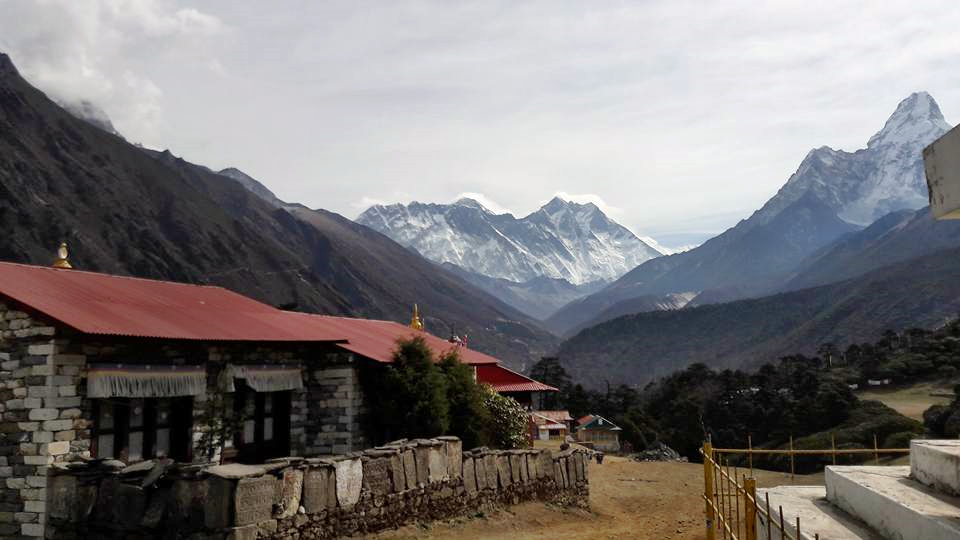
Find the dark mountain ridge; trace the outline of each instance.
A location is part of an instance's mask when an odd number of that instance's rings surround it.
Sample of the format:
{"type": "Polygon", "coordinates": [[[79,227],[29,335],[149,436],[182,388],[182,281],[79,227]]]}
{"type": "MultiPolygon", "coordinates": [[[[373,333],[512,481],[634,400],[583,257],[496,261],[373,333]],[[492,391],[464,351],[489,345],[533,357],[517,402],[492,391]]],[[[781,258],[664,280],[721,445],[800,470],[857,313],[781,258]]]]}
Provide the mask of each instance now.
{"type": "Polygon", "coordinates": [[[169,152],[146,151],[70,115],[21,78],[8,57],[0,52],[0,225],[6,233],[0,237],[0,260],[49,265],[55,247],[64,239],[71,245],[71,260],[80,268],[117,274],[221,285],[277,306],[295,306],[297,310],[408,321],[413,303],[420,303],[430,329],[442,334],[448,324],[470,333],[472,346],[499,356],[519,367],[553,347],[555,339],[522,314],[380,234],[330,212],[279,208],[252,194],[236,180],[178,158],[169,152]]]}

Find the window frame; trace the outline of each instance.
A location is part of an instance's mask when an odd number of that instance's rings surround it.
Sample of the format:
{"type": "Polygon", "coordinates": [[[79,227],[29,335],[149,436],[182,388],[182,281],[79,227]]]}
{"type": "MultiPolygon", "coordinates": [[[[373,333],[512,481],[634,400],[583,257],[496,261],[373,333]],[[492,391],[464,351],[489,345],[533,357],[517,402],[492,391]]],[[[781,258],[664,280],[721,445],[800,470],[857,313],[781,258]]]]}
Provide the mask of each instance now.
{"type": "Polygon", "coordinates": [[[157,458],[157,448],[158,430],[168,429],[168,449],[166,457],[182,462],[192,461],[192,430],[193,396],[179,397],[149,398],[92,398],[94,420],[91,431],[91,454],[99,458],[111,457],[129,463],[134,463],[157,458]],[[142,434],[140,458],[132,462],[129,457],[130,443],[130,435],[136,433],[142,434]],[[101,423],[101,414],[104,402],[112,405],[113,423],[112,428],[102,428],[101,423]],[[100,456],[100,436],[113,436],[113,456],[100,456]],[[142,401],[143,419],[141,426],[131,426],[131,413],[137,401],[142,401]],[[166,422],[159,422],[157,416],[161,401],[168,401],[169,410],[166,422]]]}

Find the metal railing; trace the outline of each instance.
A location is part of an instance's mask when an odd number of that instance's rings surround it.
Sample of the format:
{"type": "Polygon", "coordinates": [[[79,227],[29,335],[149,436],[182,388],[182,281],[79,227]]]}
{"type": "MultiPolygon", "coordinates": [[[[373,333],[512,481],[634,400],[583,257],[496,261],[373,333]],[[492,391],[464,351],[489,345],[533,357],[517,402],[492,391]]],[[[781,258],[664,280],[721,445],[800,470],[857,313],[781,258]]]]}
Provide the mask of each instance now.
{"type": "MultiPolygon", "coordinates": [[[[704,470],[704,498],[706,510],[706,539],[713,540],[720,538],[734,540],[757,540],[762,537],[767,540],[798,540],[811,538],[802,534],[799,515],[795,520],[785,520],[782,506],[778,505],[775,511],[771,507],[768,492],[761,502],[756,495],[757,483],[753,473],[753,455],[790,455],[790,479],[794,479],[796,456],[832,456],[834,466],[838,455],[872,454],[878,464],[880,454],[909,454],[909,449],[894,449],[878,448],[875,436],[873,448],[838,449],[832,437],[832,449],[818,450],[808,450],[794,449],[792,436],[789,449],[754,449],[749,437],[747,449],[713,448],[709,441],[703,443],[702,451],[704,470]],[[749,468],[742,468],[734,464],[731,471],[730,455],[747,455],[749,468]]],[[[813,538],[818,540],[820,535],[815,533],[813,538]]]]}

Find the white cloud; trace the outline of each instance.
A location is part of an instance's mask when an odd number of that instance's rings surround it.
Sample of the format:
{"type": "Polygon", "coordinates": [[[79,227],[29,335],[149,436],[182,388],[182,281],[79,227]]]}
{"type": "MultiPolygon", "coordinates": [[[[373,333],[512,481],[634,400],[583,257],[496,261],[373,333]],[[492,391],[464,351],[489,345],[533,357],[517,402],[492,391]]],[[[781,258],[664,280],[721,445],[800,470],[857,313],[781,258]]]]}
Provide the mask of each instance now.
{"type": "Polygon", "coordinates": [[[467,198],[472,199],[478,202],[483,206],[496,214],[500,214],[513,213],[510,209],[493,200],[482,193],[472,192],[464,192],[457,195],[454,200],[458,200],[462,198],[467,198]]]}
{"type": "Polygon", "coordinates": [[[751,214],[783,184],[809,149],[823,145],[852,150],[863,145],[904,97],[914,90],[929,90],[951,121],[960,116],[959,13],[954,0],[872,2],[813,0],[767,2],[671,0],[620,3],[423,1],[366,3],[343,0],[320,2],[277,0],[267,9],[256,3],[199,0],[0,0],[0,44],[30,81],[51,94],[87,99],[105,109],[123,135],[216,168],[234,166],[253,172],[282,199],[349,214],[366,202],[450,201],[457,193],[478,192],[517,212],[534,209],[553,192],[596,204],[619,222],[674,247],[695,243],[751,214]]]}
{"type": "Polygon", "coordinates": [[[119,131],[130,139],[162,147],[166,141],[158,140],[164,117],[164,91],[150,73],[159,59],[166,57],[188,66],[193,64],[222,67],[217,59],[211,56],[207,46],[211,38],[225,29],[219,18],[190,7],[178,8],[163,0],[44,0],[33,2],[0,0],[0,49],[10,54],[24,76],[56,100],[68,102],[90,101],[106,111],[119,131]]]}

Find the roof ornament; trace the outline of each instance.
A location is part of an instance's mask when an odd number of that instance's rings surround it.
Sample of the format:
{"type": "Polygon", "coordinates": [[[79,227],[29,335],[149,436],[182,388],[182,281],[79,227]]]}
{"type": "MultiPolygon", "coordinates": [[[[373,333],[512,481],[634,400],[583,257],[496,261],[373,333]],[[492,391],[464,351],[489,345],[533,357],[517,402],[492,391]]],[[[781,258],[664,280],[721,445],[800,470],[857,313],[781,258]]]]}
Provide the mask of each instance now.
{"type": "Polygon", "coordinates": [[[413,313],[410,324],[411,328],[422,331],[424,330],[424,326],[423,321],[419,313],[418,305],[414,303],[413,313]]]}
{"type": "Polygon", "coordinates": [[[68,249],[66,242],[62,242],[59,247],[57,251],[57,258],[52,266],[56,268],[67,269],[72,269],[73,267],[68,258],[69,254],[68,249]]]}

